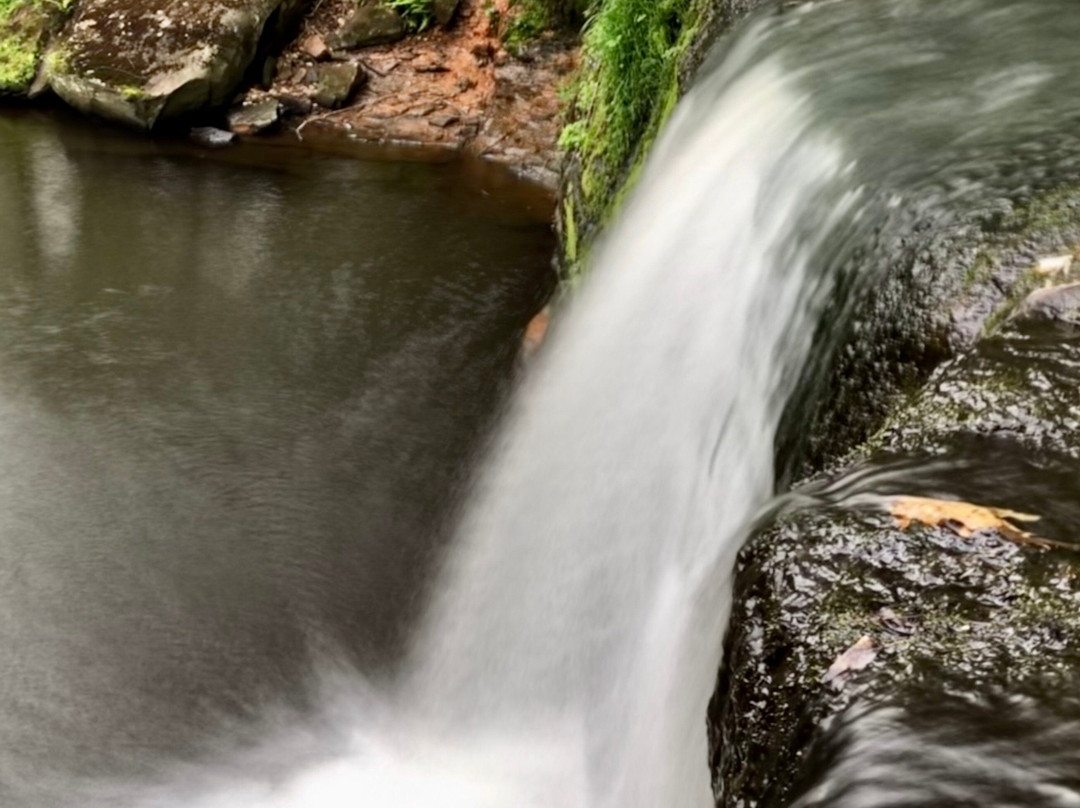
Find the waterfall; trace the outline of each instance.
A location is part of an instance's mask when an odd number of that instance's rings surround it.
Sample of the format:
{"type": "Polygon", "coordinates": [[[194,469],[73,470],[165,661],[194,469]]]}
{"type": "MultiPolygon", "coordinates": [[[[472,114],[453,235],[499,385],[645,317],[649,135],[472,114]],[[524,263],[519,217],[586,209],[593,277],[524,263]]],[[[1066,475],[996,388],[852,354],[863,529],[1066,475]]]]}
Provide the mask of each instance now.
{"type": "MultiPolygon", "coordinates": [[[[700,807],[711,805],[704,720],[730,601],[729,572],[747,523],[774,490],[773,447],[782,408],[809,349],[815,313],[828,288],[827,277],[811,270],[811,256],[857,202],[838,144],[811,131],[806,99],[775,58],[758,58],[759,39],[752,31],[680,108],[631,204],[597,257],[595,271],[566,313],[506,419],[416,642],[409,673],[390,692],[361,699],[346,686],[337,696],[361,729],[345,741],[348,752],[273,786],[228,787],[186,804],[216,806],[509,806],[700,807]]],[[[152,805],[175,805],[173,792],[152,805]]]]}

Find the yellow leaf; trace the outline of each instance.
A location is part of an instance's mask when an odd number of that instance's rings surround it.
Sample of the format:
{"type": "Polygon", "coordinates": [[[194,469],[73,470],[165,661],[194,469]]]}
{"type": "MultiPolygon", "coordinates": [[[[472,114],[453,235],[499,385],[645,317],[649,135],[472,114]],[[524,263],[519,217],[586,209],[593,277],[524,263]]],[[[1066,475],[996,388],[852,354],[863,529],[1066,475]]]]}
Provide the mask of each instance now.
{"type": "Polygon", "coordinates": [[[963,538],[969,538],[975,533],[981,531],[993,531],[1012,541],[1040,547],[1067,546],[1038,537],[1018,527],[1014,522],[1036,522],[1041,517],[1005,509],[983,506],[965,502],[905,496],[892,499],[890,510],[900,529],[905,530],[915,523],[948,529],[963,538]]]}

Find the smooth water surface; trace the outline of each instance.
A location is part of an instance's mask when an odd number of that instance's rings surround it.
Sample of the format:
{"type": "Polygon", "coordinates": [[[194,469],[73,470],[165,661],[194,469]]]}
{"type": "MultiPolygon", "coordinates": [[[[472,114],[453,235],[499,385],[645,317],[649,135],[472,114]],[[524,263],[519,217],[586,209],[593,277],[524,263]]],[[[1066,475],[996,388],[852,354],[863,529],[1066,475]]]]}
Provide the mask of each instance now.
{"type": "Polygon", "coordinates": [[[200,752],[208,738],[225,734],[240,744],[259,738],[274,711],[305,711],[314,659],[332,657],[374,678],[394,663],[443,537],[442,528],[514,367],[521,334],[549,285],[551,242],[547,204],[526,190],[455,166],[347,161],[276,149],[204,152],[28,115],[0,116],[0,683],[0,805],[36,808],[70,797],[75,782],[141,778],[200,752]]]}

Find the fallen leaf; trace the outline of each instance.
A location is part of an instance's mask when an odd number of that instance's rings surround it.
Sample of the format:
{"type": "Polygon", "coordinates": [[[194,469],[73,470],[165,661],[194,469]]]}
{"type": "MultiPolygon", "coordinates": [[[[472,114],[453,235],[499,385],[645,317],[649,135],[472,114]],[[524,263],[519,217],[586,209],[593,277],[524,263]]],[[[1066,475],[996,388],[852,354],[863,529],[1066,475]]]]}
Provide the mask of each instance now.
{"type": "Polygon", "coordinates": [[[893,498],[890,509],[900,529],[907,530],[912,524],[917,523],[932,527],[946,528],[962,538],[969,538],[979,531],[993,531],[1012,541],[1040,547],[1067,546],[1038,537],[1016,526],[1013,522],[1038,522],[1040,517],[1005,509],[982,506],[960,501],[941,500],[918,497],[902,496],[893,498]]]}
{"type": "Polygon", "coordinates": [[[537,351],[546,338],[550,322],[550,309],[546,307],[533,318],[528,325],[523,340],[523,351],[527,358],[537,351]]]}
{"type": "Polygon", "coordinates": [[[879,650],[873,638],[869,635],[865,635],[838,657],[832,664],[824,676],[822,682],[827,683],[833,683],[837,687],[842,686],[843,682],[841,678],[850,673],[860,671],[868,667],[874,660],[878,654],[879,650]]]}

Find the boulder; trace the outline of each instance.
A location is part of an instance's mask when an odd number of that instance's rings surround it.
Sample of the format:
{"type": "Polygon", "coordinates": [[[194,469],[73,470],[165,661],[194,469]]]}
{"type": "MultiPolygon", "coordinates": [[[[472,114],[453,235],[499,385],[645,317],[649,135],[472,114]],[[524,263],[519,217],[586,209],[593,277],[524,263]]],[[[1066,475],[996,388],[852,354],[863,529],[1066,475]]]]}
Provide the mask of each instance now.
{"type": "Polygon", "coordinates": [[[336,62],[317,65],[316,73],[316,84],[313,98],[316,103],[329,109],[336,109],[348,103],[368,79],[366,73],[358,64],[349,62],[336,62]]]}
{"type": "Polygon", "coordinates": [[[1080,283],[1071,283],[1037,290],[1029,295],[1013,315],[1014,320],[1051,321],[1080,325],[1080,283]]]}
{"type": "Polygon", "coordinates": [[[54,39],[45,62],[45,79],[58,96],[77,109],[141,128],[152,128],[162,120],[227,103],[259,52],[266,37],[277,38],[302,6],[301,0],[190,0],[180,9],[170,0],[82,0],[61,33],[54,39]]]}
{"type": "Polygon", "coordinates": [[[378,0],[364,0],[348,19],[342,28],[330,39],[329,46],[336,49],[349,49],[371,45],[391,43],[404,38],[407,32],[406,21],[398,12],[378,0]]]}

